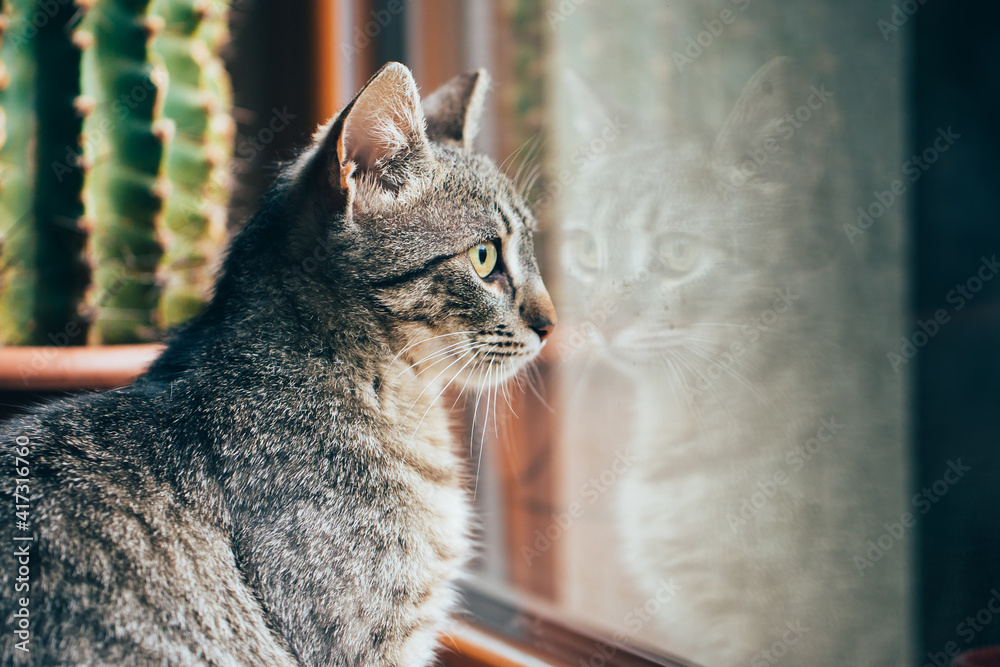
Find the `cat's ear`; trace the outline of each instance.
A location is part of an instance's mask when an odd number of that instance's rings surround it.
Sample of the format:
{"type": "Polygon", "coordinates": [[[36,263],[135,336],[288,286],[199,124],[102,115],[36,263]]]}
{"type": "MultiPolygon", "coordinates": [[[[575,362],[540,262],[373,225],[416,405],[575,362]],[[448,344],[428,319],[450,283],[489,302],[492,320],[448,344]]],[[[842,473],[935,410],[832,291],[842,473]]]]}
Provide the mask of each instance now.
{"type": "Polygon", "coordinates": [[[576,70],[567,67],[561,71],[557,80],[558,88],[556,99],[559,106],[559,117],[564,120],[559,125],[559,129],[566,134],[567,145],[574,147],[585,144],[600,136],[602,131],[609,125],[610,114],[606,104],[599,98],[592,88],[576,70]]]}
{"type": "Polygon", "coordinates": [[[811,83],[797,64],[789,58],[779,57],[768,62],[757,71],[745,87],[716,142],[713,151],[713,164],[722,183],[752,183],[806,186],[815,184],[822,175],[825,156],[825,144],[834,111],[828,101],[832,95],[824,86],[811,83]]]}
{"type": "Polygon", "coordinates": [[[427,133],[430,140],[442,143],[450,143],[466,150],[471,150],[483,112],[486,93],[490,83],[488,74],[483,68],[475,71],[467,72],[455,76],[423,101],[423,108],[426,119],[427,133]]]}
{"type": "Polygon", "coordinates": [[[575,156],[586,155],[593,156],[595,152],[590,146],[596,141],[606,145],[616,141],[634,120],[624,108],[602,95],[573,68],[564,68],[556,80],[556,90],[554,96],[557,117],[561,120],[555,124],[554,130],[567,155],[571,154],[575,156]]]}
{"type": "Polygon", "coordinates": [[[346,196],[349,212],[358,207],[371,208],[388,205],[417,188],[426,178],[433,160],[425,130],[425,122],[416,85],[410,71],[400,63],[388,63],[377,72],[330,126],[323,141],[331,183],[346,196]]]}

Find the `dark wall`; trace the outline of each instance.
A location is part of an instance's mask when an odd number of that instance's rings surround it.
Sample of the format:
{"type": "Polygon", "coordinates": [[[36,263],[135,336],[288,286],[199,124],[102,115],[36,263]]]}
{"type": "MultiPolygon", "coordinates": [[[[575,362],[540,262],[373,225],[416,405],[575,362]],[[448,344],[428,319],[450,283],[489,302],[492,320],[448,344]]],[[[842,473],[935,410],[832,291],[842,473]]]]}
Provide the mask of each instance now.
{"type": "Polygon", "coordinates": [[[1000,452],[1000,277],[986,282],[973,294],[984,259],[1000,258],[1000,206],[1000,98],[997,91],[1000,75],[1000,4],[972,0],[927,0],[915,14],[914,125],[911,141],[914,154],[932,146],[940,128],[950,128],[961,137],[920,177],[911,209],[915,227],[913,319],[924,321],[939,309],[946,309],[951,317],[916,355],[914,429],[917,451],[917,492],[933,486],[953,461],[970,468],[926,513],[917,556],[920,575],[918,636],[923,642],[920,664],[934,664],[932,656],[948,651],[950,641],[963,650],[978,646],[1000,645],[1000,614],[989,613],[987,605],[995,594],[994,610],[1000,602],[1000,452]],[[970,299],[955,288],[963,284],[970,299]]]}
{"type": "Polygon", "coordinates": [[[317,52],[314,10],[312,2],[278,2],[274,0],[232,0],[230,16],[230,42],[224,54],[232,79],[234,95],[234,116],[237,126],[233,166],[234,185],[230,217],[231,227],[238,227],[255,211],[260,197],[276,176],[280,163],[295,156],[296,152],[307,145],[318,123],[316,98],[317,52]]]}

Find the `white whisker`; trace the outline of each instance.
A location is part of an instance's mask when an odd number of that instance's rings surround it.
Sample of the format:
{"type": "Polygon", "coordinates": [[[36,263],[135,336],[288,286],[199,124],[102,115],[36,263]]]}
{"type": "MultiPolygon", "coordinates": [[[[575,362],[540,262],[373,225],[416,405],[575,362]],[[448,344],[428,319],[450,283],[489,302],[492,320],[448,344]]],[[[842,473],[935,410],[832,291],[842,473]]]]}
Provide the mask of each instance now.
{"type": "Polygon", "coordinates": [[[490,379],[492,375],[494,360],[491,359],[486,375],[485,384],[487,392],[486,403],[486,412],[484,416],[483,427],[481,431],[480,451],[477,466],[474,484],[474,491],[473,500],[475,500],[478,489],[478,481],[483,453],[485,446],[486,429],[488,428],[488,423],[490,408],[490,379]]]}
{"type": "MultiPolygon", "coordinates": [[[[501,387],[502,387],[503,394],[506,403],[511,414],[513,414],[515,418],[519,419],[519,417],[512,407],[508,394],[507,387],[508,382],[504,381],[501,387]]],[[[505,362],[501,361],[501,376],[503,376],[504,363],[505,362]]],[[[518,377],[515,373],[514,378],[518,377]]]]}
{"type": "Polygon", "coordinates": [[[422,389],[420,393],[411,405],[410,408],[404,416],[403,419],[407,417],[429,387],[433,386],[436,381],[450,368],[460,362],[468,352],[470,350],[467,350],[443,369],[422,389]]]}
{"type": "Polygon", "coordinates": [[[410,344],[406,346],[396,354],[386,368],[391,367],[400,356],[410,349],[424,343],[441,338],[452,336],[476,333],[474,330],[468,330],[470,331],[465,331],[438,335],[426,338],[410,344]]]}
{"type": "MultiPolygon", "coordinates": [[[[534,395],[550,413],[555,414],[555,410],[549,404],[534,385],[534,382],[530,381],[529,380],[528,385],[534,395]]],[[[544,381],[540,372],[534,364],[528,365],[529,373],[529,378],[536,379],[540,387],[544,389],[544,381]]]]}
{"type": "Polygon", "coordinates": [[[432,401],[414,429],[407,447],[407,451],[415,439],[420,427],[431,410],[456,377],[471,363],[475,361],[477,357],[475,348],[463,353],[459,360],[471,353],[471,357],[466,362],[442,388],[432,401]]]}
{"type": "Polygon", "coordinates": [[[428,370],[447,358],[454,353],[461,352],[481,344],[476,341],[461,341],[432,354],[409,366],[394,377],[390,382],[390,384],[394,383],[398,378],[416,366],[436,358],[438,359],[423,369],[415,373],[410,380],[411,382],[428,370]]]}

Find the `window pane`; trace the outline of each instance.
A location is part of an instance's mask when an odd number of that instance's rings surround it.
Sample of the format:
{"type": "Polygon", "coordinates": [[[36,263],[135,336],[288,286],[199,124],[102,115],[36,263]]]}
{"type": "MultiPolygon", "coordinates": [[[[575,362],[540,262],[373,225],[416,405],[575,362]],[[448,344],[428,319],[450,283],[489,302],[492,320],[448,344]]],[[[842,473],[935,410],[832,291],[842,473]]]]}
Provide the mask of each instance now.
{"type": "MultiPolygon", "coordinates": [[[[636,0],[623,3],[561,3],[538,15],[548,38],[546,175],[535,196],[545,225],[550,274],[562,327],[549,355],[553,486],[547,499],[522,490],[506,510],[535,520],[505,552],[520,585],[547,595],[567,614],[622,640],[709,665],[747,664],[904,665],[910,650],[910,550],[917,512],[909,502],[909,460],[905,445],[907,365],[886,357],[904,335],[905,186],[898,180],[904,159],[903,34],[885,39],[876,27],[882,4],[811,1],[792,5],[723,0],[678,4],[636,0]]],[[[527,445],[517,453],[529,457],[539,451],[527,445]]],[[[499,443],[492,460],[506,455],[499,443]]]]}

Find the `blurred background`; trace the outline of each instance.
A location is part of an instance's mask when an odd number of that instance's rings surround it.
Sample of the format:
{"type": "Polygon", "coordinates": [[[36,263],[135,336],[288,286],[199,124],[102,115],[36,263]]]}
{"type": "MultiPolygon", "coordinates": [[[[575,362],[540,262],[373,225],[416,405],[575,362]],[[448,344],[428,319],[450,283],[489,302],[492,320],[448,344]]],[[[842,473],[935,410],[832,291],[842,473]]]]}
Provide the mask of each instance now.
{"type": "Polygon", "coordinates": [[[494,81],[477,146],[523,186],[538,215],[537,255],[560,314],[560,328],[536,368],[499,396],[469,396],[461,439],[476,476],[481,548],[466,588],[471,617],[493,630],[550,649],[562,642],[540,616],[593,638],[579,652],[589,664],[624,664],[622,646],[653,661],[707,665],[946,665],[959,653],[1000,644],[1000,410],[1000,307],[997,142],[1000,8],[974,0],[809,1],[779,5],[753,0],[622,0],[312,0],[294,3],[253,0],[3,1],[0,63],[0,399],[7,414],[53,393],[113,385],[119,378],[74,377],[61,355],[85,350],[106,366],[199,311],[227,238],[241,227],[279,170],[385,61],[408,64],[424,96],[462,70],[486,67],[494,81]]]}

